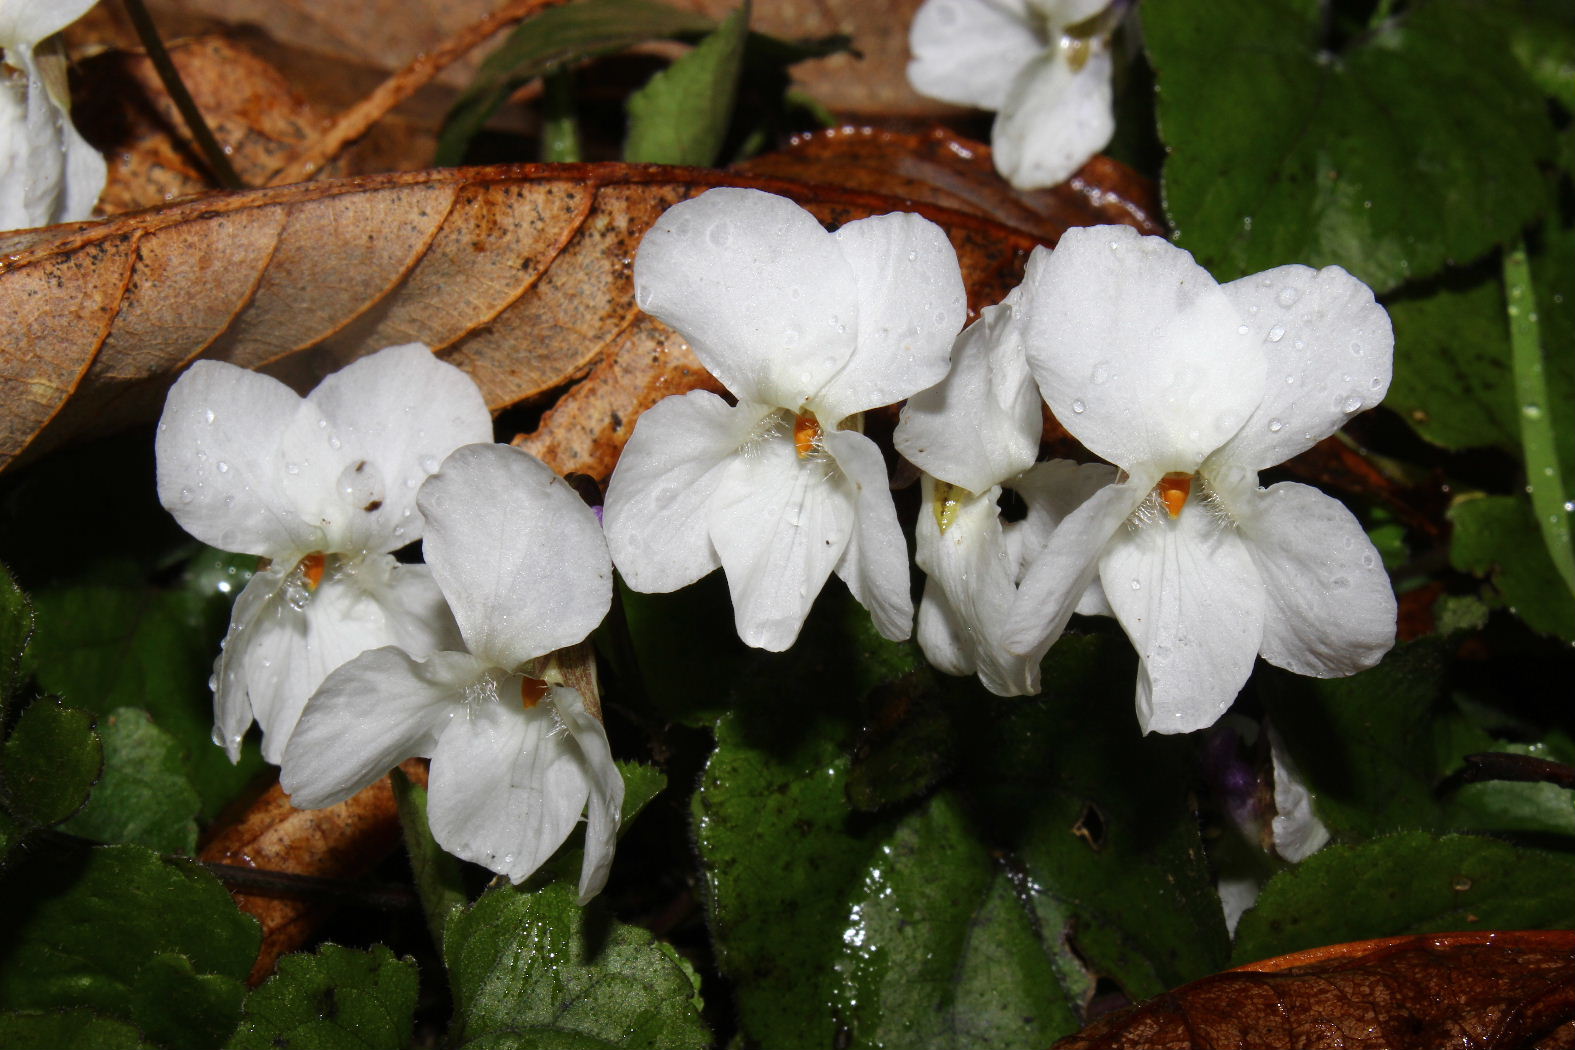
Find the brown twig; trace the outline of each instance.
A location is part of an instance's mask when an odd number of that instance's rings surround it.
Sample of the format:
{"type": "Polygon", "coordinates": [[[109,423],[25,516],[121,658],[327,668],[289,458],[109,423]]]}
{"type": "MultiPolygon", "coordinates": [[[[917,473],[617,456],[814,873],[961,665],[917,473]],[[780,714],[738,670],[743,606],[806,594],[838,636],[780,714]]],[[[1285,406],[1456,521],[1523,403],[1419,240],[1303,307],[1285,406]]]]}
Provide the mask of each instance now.
{"type": "Polygon", "coordinates": [[[387,113],[428,83],[442,70],[500,30],[548,8],[562,4],[569,0],[507,0],[498,10],[460,31],[432,51],[419,55],[405,67],[390,76],[362,100],[343,112],[334,124],[312,141],[290,162],[270,176],[265,185],[274,186],[305,181],[313,176],[350,144],[362,136],[387,113]]]}

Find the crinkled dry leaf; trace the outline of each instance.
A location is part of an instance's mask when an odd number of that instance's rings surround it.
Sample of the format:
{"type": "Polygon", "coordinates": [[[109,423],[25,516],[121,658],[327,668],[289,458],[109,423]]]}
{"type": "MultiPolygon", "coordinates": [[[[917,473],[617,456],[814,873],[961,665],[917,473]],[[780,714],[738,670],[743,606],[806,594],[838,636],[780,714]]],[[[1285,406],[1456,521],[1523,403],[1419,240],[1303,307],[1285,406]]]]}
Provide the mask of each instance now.
{"type": "Polygon", "coordinates": [[[1425,935],[1333,946],[1266,961],[1199,980],[1101,1020],[1055,1045],[1063,1050],[1137,1046],[1183,1048],[1265,1047],[1426,1048],[1444,1048],[1575,1047],[1575,931],[1524,931],[1425,935]]]}
{"type": "MultiPolygon", "coordinates": [[[[400,833],[396,805],[388,776],[384,777],[344,802],[321,810],[297,811],[275,781],[237,817],[217,823],[199,852],[201,861],[252,869],[264,875],[279,874],[341,880],[355,879],[371,870],[398,845],[400,833]]],[[[283,885],[275,890],[232,888],[238,907],[259,919],[264,937],[249,981],[255,985],[270,974],[278,957],[304,945],[333,903],[283,885]]],[[[427,784],[426,762],[412,758],[399,767],[414,783],[427,784]]]]}
{"type": "MultiPolygon", "coordinates": [[[[216,195],[97,223],[69,225],[0,235],[0,293],[12,307],[0,317],[0,467],[75,437],[154,417],[172,377],[200,356],[272,373],[304,389],[361,353],[419,339],[471,374],[495,410],[541,395],[597,367],[687,355],[670,331],[640,315],[633,302],[630,265],[641,235],[670,204],[718,184],[749,185],[791,196],[831,223],[902,209],[918,210],[946,227],[957,249],[974,308],[997,301],[1017,282],[1025,255],[1041,238],[987,219],[869,192],[706,170],[611,164],[504,166],[389,175],[216,195]]],[[[600,417],[593,430],[546,459],[556,468],[604,475],[611,462],[593,446],[600,440],[621,448],[623,425],[600,417]]],[[[1087,209],[1069,208],[1062,227],[1104,219],[1087,209]]],[[[613,401],[627,424],[642,405],[613,401]]]]}

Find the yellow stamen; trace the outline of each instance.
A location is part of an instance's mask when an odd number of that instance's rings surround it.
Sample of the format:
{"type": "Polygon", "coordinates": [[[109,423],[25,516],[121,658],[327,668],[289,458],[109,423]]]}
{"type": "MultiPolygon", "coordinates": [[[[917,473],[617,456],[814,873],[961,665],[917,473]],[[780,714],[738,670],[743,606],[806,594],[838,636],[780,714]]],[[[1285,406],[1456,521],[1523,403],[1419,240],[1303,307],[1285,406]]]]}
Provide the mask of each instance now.
{"type": "Polygon", "coordinates": [[[1190,493],[1194,475],[1183,472],[1171,472],[1164,475],[1157,486],[1157,491],[1170,517],[1174,519],[1179,517],[1190,493]]]}
{"type": "Polygon", "coordinates": [[[934,484],[933,499],[933,509],[939,530],[943,534],[954,521],[960,508],[962,495],[967,494],[958,487],[937,479],[934,484]]]}
{"type": "Polygon", "coordinates": [[[522,704],[526,710],[534,708],[548,694],[550,687],[546,681],[528,676],[522,676],[520,688],[522,704]]]}
{"type": "Polygon", "coordinates": [[[302,559],[298,566],[303,575],[308,590],[314,592],[320,585],[326,568],[326,555],[321,552],[313,552],[302,559]]]}
{"type": "Polygon", "coordinates": [[[821,428],[817,420],[812,414],[802,413],[795,415],[793,430],[795,447],[799,458],[806,458],[814,452],[821,435],[821,428]]]}

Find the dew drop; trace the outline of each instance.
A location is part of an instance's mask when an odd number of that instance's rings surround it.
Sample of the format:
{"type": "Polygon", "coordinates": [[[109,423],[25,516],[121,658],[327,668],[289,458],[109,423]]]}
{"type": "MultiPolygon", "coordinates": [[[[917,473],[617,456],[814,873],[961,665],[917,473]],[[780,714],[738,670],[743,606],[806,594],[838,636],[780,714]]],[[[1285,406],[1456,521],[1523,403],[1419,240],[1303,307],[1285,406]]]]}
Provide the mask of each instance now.
{"type": "Polygon", "coordinates": [[[208,424],[213,424],[216,419],[216,413],[211,409],[207,409],[205,412],[205,419],[208,424]]]}
{"type": "Polygon", "coordinates": [[[1280,290],[1277,296],[1277,302],[1283,307],[1291,307],[1299,298],[1301,293],[1296,287],[1288,286],[1280,290]]]}
{"type": "Polygon", "coordinates": [[[402,537],[405,533],[406,529],[402,526],[395,526],[392,532],[393,536],[397,538],[402,537]]]}
{"type": "MultiPolygon", "coordinates": [[[[216,691],[218,682],[217,681],[217,676],[210,674],[207,685],[210,691],[216,691]]],[[[214,731],[217,737],[217,727],[214,731]]],[[[216,738],[216,743],[219,742],[216,738]]]]}
{"type": "Polygon", "coordinates": [[[341,440],[335,435],[330,435],[328,443],[330,448],[334,450],[339,450],[342,446],[341,440]]]}
{"type": "Polygon", "coordinates": [[[1099,362],[1094,365],[1091,374],[1091,379],[1094,384],[1103,384],[1109,380],[1110,376],[1110,369],[1108,363],[1104,362],[1099,362]]]}
{"type": "Polygon", "coordinates": [[[1086,409],[1085,403],[1080,399],[1075,399],[1071,404],[1072,411],[1076,414],[1082,414],[1086,409]]]}
{"type": "Polygon", "coordinates": [[[326,429],[328,425],[326,419],[320,419],[316,422],[319,429],[326,429]]]}
{"type": "MultiPolygon", "coordinates": [[[[210,740],[216,746],[224,746],[225,742],[224,735],[217,725],[212,730],[210,740]]],[[[210,689],[214,684],[210,678],[210,689]]]]}
{"type": "Polygon", "coordinates": [[[918,258],[918,254],[916,250],[910,250],[907,254],[907,258],[909,262],[916,262],[918,258]]]}
{"type": "Polygon", "coordinates": [[[1267,338],[1269,342],[1277,343],[1282,339],[1285,333],[1285,329],[1283,325],[1276,325],[1271,328],[1267,334],[1267,338]]]}
{"type": "Polygon", "coordinates": [[[219,473],[227,473],[230,468],[226,461],[218,461],[216,464],[216,468],[219,473]]]}
{"type": "Polygon", "coordinates": [[[1237,331],[1239,335],[1245,335],[1249,334],[1250,329],[1245,323],[1238,326],[1237,331]]]}
{"type": "Polygon", "coordinates": [[[1274,418],[1269,421],[1268,426],[1268,430],[1272,433],[1278,433],[1283,429],[1284,424],[1281,420],[1274,418]]]}
{"type": "Polygon", "coordinates": [[[1346,398],[1341,405],[1341,410],[1346,414],[1352,414],[1358,412],[1362,407],[1362,399],[1353,395],[1346,398]]]}
{"type": "Polygon", "coordinates": [[[1134,578],[1130,581],[1130,588],[1135,591],[1141,589],[1141,583],[1138,579],[1134,578]]]}
{"type": "Polygon", "coordinates": [[[708,240],[715,248],[726,248],[731,238],[731,222],[722,221],[713,225],[708,232],[708,240]]]}
{"type": "Polygon", "coordinates": [[[292,462],[287,462],[285,468],[287,474],[294,475],[298,475],[301,470],[300,464],[292,462]]]}
{"type": "Polygon", "coordinates": [[[441,466],[435,456],[427,455],[421,457],[419,461],[420,468],[425,474],[430,475],[436,473],[441,466]]]}
{"type": "Polygon", "coordinates": [[[1540,405],[1533,403],[1528,403],[1523,405],[1521,410],[1524,417],[1529,420],[1538,420],[1542,417],[1543,411],[1540,405]]]}
{"type": "Polygon", "coordinates": [[[1381,377],[1373,377],[1370,382],[1370,388],[1375,390],[1380,388],[1382,384],[1382,380],[1381,377]]]}
{"type": "Polygon", "coordinates": [[[188,487],[183,487],[179,493],[179,498],[182,503],[190,503],[194,497],[194,493],[192,489],[188,487]]]}

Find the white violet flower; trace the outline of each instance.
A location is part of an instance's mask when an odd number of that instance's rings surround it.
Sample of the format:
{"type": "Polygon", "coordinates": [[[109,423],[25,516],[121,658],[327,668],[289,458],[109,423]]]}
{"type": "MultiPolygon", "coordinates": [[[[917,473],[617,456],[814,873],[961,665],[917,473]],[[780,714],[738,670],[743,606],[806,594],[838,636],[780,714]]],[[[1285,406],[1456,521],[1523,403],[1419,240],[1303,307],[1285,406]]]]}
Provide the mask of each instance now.
{"type": "MultiPolygon", "coordinates": [[[[999,696],[1034,695],[1040,691],[1039,665],[1052,637],[1026,655],[1009,652],[1003,642],[1020,578],[1062,518],[1092,492],[1115,479],[1114,469],[1102,464],[1079,465],[1063,459],[1035,465],[1042,428],[1041,404],[1014,316],[1016,291],[1000,304],[986,310],[955,342],[951,371],[942,382],[908,400],[892,440],[898,451],[922,470],[923,504],[916,525],[916,561],[928,576],[918,614],[917,638],[931,665],[950,674],[977,674],[986,688],[999,696]],[[999,505],[1004,488],[1018,494],[1027,511],[1020,520],[1004,521],[999,505]]],[[[1097,583],[1078,612],[1108,612],[1097,583]]]]}
{"type": "Polygon", "coordinates": [[[1112,64],[1106,31],[1075,37],[1068,30],[1084,27],[1109,5],[1109,0],[927,0],[916,13],[910,31],[909,81],[917,92],[943,101],[997,111],[991,138],[996,169],[1018,189],[1034,189],[1062,183],[1108,143],[1115,129],[1112,108],[1112,64]]]}
{"type": "Polygon", "coordinates": [[[950,347],[966,313],[965,294],[955,253],[941,228],[916,215],[897,213],[853,221],[828,234],[811,214],[784,198],[753,190],[721,188],[674,206],[645,234],[634,265],[638,305],[682,334],[711,373],[738,399],[736,405],[703,390],[665,399],[641,416],[609,483],[604,515],[611,556],[631,588],[660,593],[688,585],[721,565],[727,574],[739,637],[752,646],[779,651],[791,646],[827,577],[835,570],[887,638],[908,638],[913,616],[906,545],[896,516],[881,451],[862,431],[862,412],[896,402],[938,382],[947,371],[950,347]]]}
{"type": "Polygon", "coordinates": [[[0,0],[0,46],[5,56],[0,71],[0,229],[13,230],[89,218],[105,183],[107,170],[104,158],[82,138],[71,122],[64,53],[54,43],[40,44],[85,14],[97,0],[0,0]]]}
{"type": "Polygon", "coordinates": [[[421,487],[418,504],[428,526],[423,552],[456,618],[466,651],[438,651],[421,660],[393,646],[366,652],[329,675],[308,703],[285,752],[280,784],[300,808],[322,808],[346,799],[412,755],[430,757],[429,820],[434,838],[444,849],[520,883],[545,862],[586,814],[585,850],[579,889],[582,903],[601,890],[611,863],[624,789],[593,700],[562,681],[550,654],[581,642],[603,620],[611,601],[611,564],[596,516],[570,487],[537,459],[515,448],[493,444],[462,447],[421,487]]]}
{"type": "Polygon", "coordinates": [[[1257,473],[1302,452],[1384,397],[1391,375],[1393,336],[1388,316],[1366,286],[1339,267],[1284,266],[1219,286],[1185,251],[1121,225],[1070,230],[1051,253],[1039,248],[1030,259],[1019,303],[1031,367],[1049,407],[1072,436],[1123,471],[1125,479],[1097,492],[1064,520],[1020,585],[1009,646],[1023,653],[1058,633],[1096,570],[1110,605],[1141,657],[1136,696],[1139,720],[1145,731],[1184,732],[1211,725],[1231,704],[1259,656],[1292,672],[1322,677],[1352,674],[1377,662],[1393,645],[1397,605],[1380,557],[1355,518],[1342,504],[1310,487],[1287,482],[1260,489],[1257,473]]]}
{"type": "Polygon", "coordinates": [[[457,446],[492,440],[491,417],[475,384],[459,369],[438,360],[422,344],[406,344],[366,356],[325,379],[304,399],[275,379],[224,362],[199,361],[180,377],[169,393],[155,442],[159,499],[188,533],[211,546],[267,559],[236,599],[215,674],[215,740],[238,758],[242,737],[254,718],[263,729],[263,757],[277,764],[303,705],[330,671],[366,650],[394,644],[420,654],[456,645],[455,625],[426,566],[398,564],[390,553],[422,537],[423,522],[416,505],[417,488],[457,446]]]}

